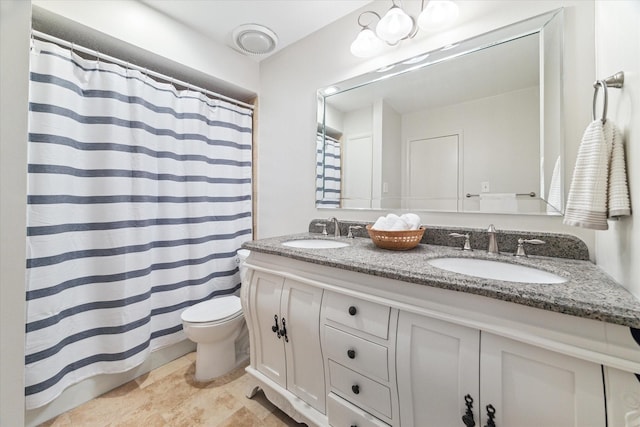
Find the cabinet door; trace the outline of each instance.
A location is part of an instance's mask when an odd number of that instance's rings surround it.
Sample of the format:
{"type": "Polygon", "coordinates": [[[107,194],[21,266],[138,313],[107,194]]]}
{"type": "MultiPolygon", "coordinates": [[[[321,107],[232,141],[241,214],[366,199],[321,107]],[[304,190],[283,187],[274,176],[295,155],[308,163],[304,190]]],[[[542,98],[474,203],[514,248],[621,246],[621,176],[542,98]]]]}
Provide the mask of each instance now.
{"type": "Polygon", "coordinates": [[[481,425],[486,424],[486,405],[491,404],[495,409],[495,425],[500,426],[537,427],[586,427],[593,426],[601,427],[605,425],[604,397],[602,372],[600,365],[539,348],[487,333],[482,333],[482,347],[480,359],[481,370],[480,377],[482,402],[481,425]]]}
{"type": "Polygon", "coordinates": [[[401,311],[399,316],[397,340],[397,376],[400,406],[400,419],[402,427],[438,427],[463,426],[462,417],[466,411],[464,396],[470,394],[474,400],[474,409],[476,425],[480,425],[478,421],[479,381],[479,331],[473,329],[401,311]]]}
{"type": "Polygon", "coordinates": [[[249,299],[255,348],[255,360],[253,364],[256,369],[281,386],[286,388],[286,367],[284,345],[284,340],[278,338],[277,334],[273,332],[272,328],[276,323],[273,316],[278,316],[278,326],[281,327],[280,304],[283,285],[283,278],[262,272],[255,272],[252,278],[249,299]]]}
{"type": "Polygon", "coordinates": [[[640,374],[618,370],[610,367],[605,368],[607,406],[608,426],[640,427],[640,374]]]}
{"type": "Polygon", "coordinates": [[[287,389],[313,407],[322,413],[325,413],[325,396],[326,398],[324,367],[320,345],[320,308],[322,297],[322,289],[286,279],[283,287],[281,306],[282,320],[285,321],[288,340],[285,345],[286,353],[287,376],[286,385],[287,389]]]}

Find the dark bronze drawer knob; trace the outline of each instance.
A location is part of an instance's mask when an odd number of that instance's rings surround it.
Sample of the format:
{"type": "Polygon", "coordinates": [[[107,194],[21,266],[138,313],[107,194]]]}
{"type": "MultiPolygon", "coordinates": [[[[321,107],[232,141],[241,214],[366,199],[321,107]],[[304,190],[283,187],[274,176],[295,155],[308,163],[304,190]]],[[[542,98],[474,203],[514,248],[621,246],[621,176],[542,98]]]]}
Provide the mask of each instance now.
{"type": "Polygon", "coordinates": [[[355,350],[351,349],[350,348],[347,352],[347,356],[351,359],[354,359],[356,355],[355,350]]]}
{"type": "Polygon", "coordinates": [[[353,316],[357,313],[357,308],[354,306],[350,306],[348,310],[349,314],[353,316]]]}
{"type": "Polygon", "coordinates": [[[351,389],[354,394],[359,394],[360,392],[360,390],[359,385],[355,384],[356,385],[352,385],[351,389]]]}

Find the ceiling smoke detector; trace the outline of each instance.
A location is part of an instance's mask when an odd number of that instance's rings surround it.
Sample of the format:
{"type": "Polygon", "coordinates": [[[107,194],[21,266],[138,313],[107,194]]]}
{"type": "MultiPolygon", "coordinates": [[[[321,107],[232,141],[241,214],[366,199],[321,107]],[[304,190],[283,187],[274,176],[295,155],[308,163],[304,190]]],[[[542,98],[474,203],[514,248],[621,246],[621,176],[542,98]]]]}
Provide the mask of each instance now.
{"type": "Polygon", "coordinates": [[[238,27],[232,32],[233,42],[235,47],[242,52],[253,55],[263,55],[273,52],[277,44],[278,40],[277,35],[270,29],[261,25],[255,24],[246,24],[238,27]]]}

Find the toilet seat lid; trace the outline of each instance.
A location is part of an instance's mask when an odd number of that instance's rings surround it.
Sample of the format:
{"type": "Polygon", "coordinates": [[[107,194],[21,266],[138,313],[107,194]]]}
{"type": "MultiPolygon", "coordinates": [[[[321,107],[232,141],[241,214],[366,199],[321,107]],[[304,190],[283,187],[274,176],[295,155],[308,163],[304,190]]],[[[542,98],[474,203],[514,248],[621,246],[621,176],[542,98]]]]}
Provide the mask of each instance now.
{"type": "Polygon", "coordinates": [[[190,307],[183,312],[181,316],[183,321],[195,323],[214,322],[221,322],[236,317],[241,314],[242,310],[240,299],[239,297],[233,295],[215,298],[201,302],[190,307]]]}

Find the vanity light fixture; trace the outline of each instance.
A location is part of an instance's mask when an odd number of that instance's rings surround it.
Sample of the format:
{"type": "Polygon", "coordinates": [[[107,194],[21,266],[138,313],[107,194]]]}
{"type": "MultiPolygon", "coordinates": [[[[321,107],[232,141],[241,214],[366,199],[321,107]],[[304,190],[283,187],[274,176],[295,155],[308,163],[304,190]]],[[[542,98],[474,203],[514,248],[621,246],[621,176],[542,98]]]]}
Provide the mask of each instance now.
{"type": "Polygon", "coordinates": [[[361,13],[358,18],[358,24],[361,28],[360,32],[351,45],[351,51],[354,56],[365,58],[373,56],[381,52],[385,45],[396,46],[400,41],[413,38],[417,33],[419,28],[426,31],[441,29],[455,21],[458,15],[458,5],[451,0],[428,0],[427,7],[424,7],[425,0],[421,4],[421,11],[416,24],[416,20],[408,14],[397,4],[396,0],[392,0],[392,6],[383,17],[373,11],[366,11],[361,13]],[[372,22],[364,23],[368,15],[373,15],[372,22]],[[376,19],[375,31],[371,28],[376,19]]]}

